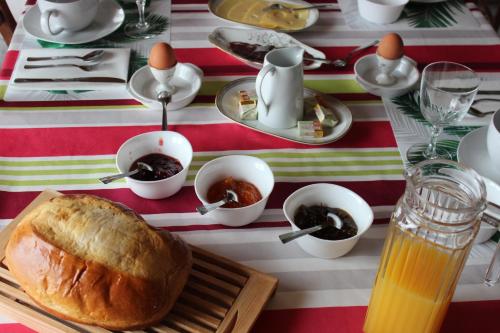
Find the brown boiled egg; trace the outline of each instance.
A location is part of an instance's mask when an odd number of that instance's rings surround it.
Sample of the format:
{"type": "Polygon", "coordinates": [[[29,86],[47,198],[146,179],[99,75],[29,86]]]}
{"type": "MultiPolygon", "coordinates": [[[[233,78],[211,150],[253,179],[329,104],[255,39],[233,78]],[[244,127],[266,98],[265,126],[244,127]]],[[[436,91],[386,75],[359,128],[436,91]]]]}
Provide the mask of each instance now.
{"type": "Polygon", "coordinates": [[[150,52],[149,60],[148,62],[150,66],[155,68],[161,70],[169,69],[175,66],[177,62],[176,57],[174,51],[171,46],[167,43],[160,42],[162,43],[156,43],[152,48],[150,52]]]}
{"type": "Polygon", "coordinates": [[[403,47],[403,42],[401,36],[396,33],[389,33],[384,36],[381,40],[378,46],[377,54],[382,57],[389,60],[393,60],[401,58],[404,54],[403,47]]]}

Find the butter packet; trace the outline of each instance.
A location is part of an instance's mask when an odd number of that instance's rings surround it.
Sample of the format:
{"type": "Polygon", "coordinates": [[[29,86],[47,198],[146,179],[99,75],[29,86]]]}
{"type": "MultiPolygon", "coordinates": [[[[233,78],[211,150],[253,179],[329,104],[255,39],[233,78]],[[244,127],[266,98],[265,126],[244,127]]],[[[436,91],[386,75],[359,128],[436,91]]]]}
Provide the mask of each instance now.
{"type": "Polygon", "coordinates": [[[315,121],[298,121],[297,124],[299,132],[299,136],[303,138],[320,138],[324,136],[324,133],[321,124],[318,120],[313,120],[315,121]]]}
{"type": "Polygon", "coordinates": [[[257,97],[254,92],[251,92],[243,90],[239,92],[239,115],[240,119],[245,120],[257,120],[257,97]]]}
{"type": "Polygon", "coordinates": [[[314,111],[320,123],[324,126],[333,128],[334,127],[339,123],[339,121],[333,112],[333,111],[328,108],[323,106],[319,103],[316,103],[313,108],[314,111]]]}

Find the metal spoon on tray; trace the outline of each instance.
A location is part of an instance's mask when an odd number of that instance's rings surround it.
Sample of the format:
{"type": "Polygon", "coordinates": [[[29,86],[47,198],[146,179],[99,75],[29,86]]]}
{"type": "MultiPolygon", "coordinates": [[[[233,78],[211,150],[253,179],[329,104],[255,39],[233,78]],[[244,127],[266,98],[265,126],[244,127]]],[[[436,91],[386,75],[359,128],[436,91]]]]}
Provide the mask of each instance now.
{"type": "Polygon", "coordinates": [[[222,206],[227,203],[232,201],[235,202],[239,202],[238,199],[237,193],[231,190],[226,190],[226,196],[221,200],[217,202],[210,204],[199,206],[195,209],[202,215],[204,215],[213,210],[222,206]]]}
{"type": "Polygon", "coordinates": [[[143,170],[147,170],[148,171],[153,172],[153,168],[149,165],[145,163],[141,162],[137,163],[138,168],[134,170],[124,173],[108,176],[100,178],[99,179],[102,183],[107,184],[118,179],[134,175],[143,170]]]}
{"type": "Polygon", "coordinates": [[[280,235],[279,234],[279,238],[283,244],[285,244],[295,239],[306,235],[323,229],[327,227],[332,226],[338,229],[342,229],[343,222],[336,214],[329,212],[327,215],[327,223],[325,223],[308,228],[297,231],[294,231],[280,235]],[[332,219],[333,223],[329,221],[332,219]]]}
{"type": "Polygon", "coordinates": [[[304,60],[312,61],[316,61],[325,63],[330,64],[337,68],[345,68],[347,65],[352,56],[356,53],[362,51],[371,47],[379,43],[379,40],[376,40],[364,46],[360,46],[350,51],[344,58],[333,60],[318,58],[312,57],[308,57],[304,56],[304,60]]]}

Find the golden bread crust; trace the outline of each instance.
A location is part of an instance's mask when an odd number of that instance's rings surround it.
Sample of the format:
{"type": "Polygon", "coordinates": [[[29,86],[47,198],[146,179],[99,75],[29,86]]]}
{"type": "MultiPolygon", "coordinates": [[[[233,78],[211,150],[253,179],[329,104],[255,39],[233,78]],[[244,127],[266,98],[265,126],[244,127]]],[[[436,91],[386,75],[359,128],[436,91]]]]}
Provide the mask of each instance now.
{"type": "Polygon", "coordinates": [[[146,224],[142,218],[129,209],[104,199],[86,195],[71,195],[54,198],[38,207],[24,218],[13,232],[6,248],[6,262],[11,272],[26,292],[42,307],[49,312],[62,318],[115,330],[127,330],[143,328],[159,322],[170,310],[183,289],[191,269],[192,258],[188,245],[179,238],[167,232],[158,233],[146,224]],[[100,243],[107,252],[111,247],[111,253],[101,252],[100,243]]]}

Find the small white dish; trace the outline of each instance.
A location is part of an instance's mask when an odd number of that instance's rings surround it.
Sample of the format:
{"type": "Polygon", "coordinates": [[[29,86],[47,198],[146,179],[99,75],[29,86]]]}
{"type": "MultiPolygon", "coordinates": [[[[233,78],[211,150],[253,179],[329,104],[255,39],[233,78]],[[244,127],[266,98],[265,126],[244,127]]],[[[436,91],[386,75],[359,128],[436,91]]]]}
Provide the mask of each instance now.
{"type": "Polygon", "coordinates": [[[374,23],[381,24],[388,24],[397,21],[401,14],[405,6],[410,0],[358,0],[358,7],[360,16],[369,21],[374,23]]]}
{"type": "Polygon", "coordinates": [[[471,132],[464,136],[460,142],[457,152],[457,157],[459,162],[473,169],[482,176],[489,179],[498,184],[500,184],[500,171],[493,164],[488,154],[486,145],[487,127],[482,127],[471,132]]]}
{"type": "MultiPolygon", "coordinates": [[[[256,44],[264,46],[272,46],[276,48],[280,48],[298,46],[304,49],[305,52],[316,58],[325,59],[324,53],[301,42],[289,35],[284,33],[280,33],[272,30],[254,29],[244,29],[238,28],[218,27],[208,37],[209,41],[218,48],[236,58],[246,64],[254,68],[260,69],[263,65],[263,61],[255,61],[233,51],[230,47],[230,43],[237,42],[251,44],[256,44]]],[[[305,61],[303,69],[308,70],[315,69],[320,67],[322,63],[317,61],[309,62],[305,61]]]]}
{"type": "MultiPolygon", "coordinates": [[[[216,9],[219,3],[227,0],[208,0],[208,8],[211,13],[219,18],[228,22],[235,23],[245,26],[250,27],[255,27],[259,28],[266,29],[267,27],[243,23],[238,21],[234,21],[226,17],[220,16],[215,9],[216,9]]],[[[318,9],[314,8],[309,10],[309,15],[305,25],[303,28],[293,30],[281,29],[274,29],[272,30],[283,32],[296,32],[304,30],[310,27],[316,23],[319,18],[319,13],[318,9]]],[[[307,7],[312,5],[306,1],[298,0],[281,0],[280,3],[283,4],[290,4],[302,7],[307,7]]]]}
{"type": "Polygon", "coordinates": [[[378,62],[376,54],[369,54],[357,60],[354,67],[357,82],[368,92],[374,95],[389,98],[391,98],[403,95],[417,87],[420,78],[420,74],[416,66],[416,62],[410,58],[404,56],[400,63],[392,73],[392,76],[395,77],[396,81],[393,85],[387,86],[381,85],[377,83],[376,78],[378,71],[378,62]]]}
{"type": "Polygon", "coordinates": [[[200,169],[196,175],[194,183],[195,192],[198,198],[204,205],[209,203],[206,196],[209,189],[215,182],[231,177],[237,180],[242,180],[253,184],[259,191],[262,196],[261,200],[251,205],[238,208],[225,208],[219,207],[206,215],[218,223],[229,226],[236,227],[248,224],[256,220],[262,213],[274,186],[274,176],[271,169],[266,162],[256,157],[241,155],[229,155],[214,159],[204,164],[200,169]]]}
{"type": "MultiPolygon", "coordinates": [[[[170,102],[167,107],[168,110],[175,110],[180,109],[190,104],[196,96],[201,86],[203,75],[202,70],[193,64],[187,63],[177,63],[174,76],[170,82],[174,89],[174,93],[170,102]]],[[[133,97],[146,104],[153,104],[158,103],[156,97],[158,92],[157,89],[160,84],[155,79],[148,65],[146,65],[135,72],[131,78],[128,86],[129,90],[133,97]]]]}
{"type": "Polygon", "coordinates": [[[294,216],[299,206],[323,205],[334,208],[340,208],[349,213],[355,222],[358,228],[358,233],[353,237],[341,240],[325,240],[310,235],[306,235],[296,240],[300,247],[306,252],[316,257],[332,259],[342,256],[349,252],[355,245],[359,239],[369,228],[373,222],[374,215],[372,210],[365,200],[352,191],[344,187],[332,184],[318,183],[303,187],[292,193],[285,201],[283,207],[284,214],[292,227],[292,231],[296,231],[301,230],[294,224],[294,216]]]}
{"type": "Polygon", "coordinates": [[[243,78],[232,81],[225,86],[217,93],[216,100],[216,105],[220,113],[227,118],[243,126],[259,132],[264,133],[290,141],[312,145],[321,145],[330,143],[340,139],[347,133],[352,124],[352,115],[349,108],[333,97],[314,91],[310,89],[304,88],[304,98],[311,97],[316,95],[320,96],[327,103],[329,107],[340,121],[333,129],[328,129],[323,137],[319,138],[304,138],[299,136],[299,132],[297,127],[286,129],[276,129],[264,125],[257,120],[241,120],[238,113],[239,90],[255,91],[255,78],[243,78]]]}
{"type": "Polygon", "coordinates": [[[125,13],[119,4],[114,0],[102,0],[99,5],[96,16],[91,24],[84,29],[73,33],[64,31],[56,35],[47,34],[43,32],[40,23],[40,18],[41,14],[37,5],[32,6],[23,17],[22,23],[26,32],[30,35],[38,39],[50,42],[66,44],[79,44],[86,43],[97,40],[110,34],[120,27],[125,18],[125,13]]]}
{"type": "Polygon", "coordinates": [[[128,177],[125,178],[128,186],[134,193],[141,197],[148,199],[159,199],[166,198],[178,192],[182,187],[185,182],[192,159],[193,155],[193,150],[189,141],[182,135],[176,132],[168,131],[156,131],[141,134],[131,138],[121,145],[116,155],[116,165],[120,173],[128,172],[133,162],[146,155],[155,153],[159,153],[176,158],[181,164],[183,168],[180,172],[169,178],[153,181],[144,181],[138,180],[128,177]]]}

